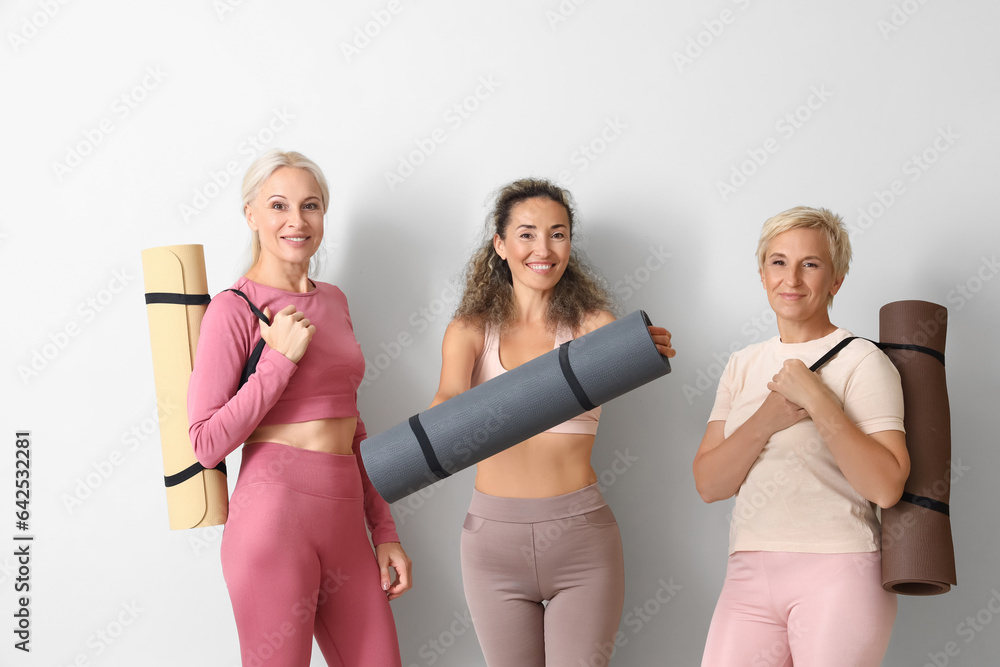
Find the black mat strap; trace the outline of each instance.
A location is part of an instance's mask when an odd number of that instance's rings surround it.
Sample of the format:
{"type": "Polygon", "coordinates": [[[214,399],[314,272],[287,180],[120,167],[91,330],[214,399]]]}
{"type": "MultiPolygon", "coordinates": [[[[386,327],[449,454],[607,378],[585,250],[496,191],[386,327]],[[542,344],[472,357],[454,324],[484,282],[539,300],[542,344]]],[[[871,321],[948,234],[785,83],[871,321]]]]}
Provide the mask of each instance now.
{"type": "Polygon", "coordinates": [[[427,464],[431,471],[440,479],[444,479],[451,475],[441,465],[433,449],[429,439],[419,420],[419,414],[409,417],[409,423],[410,427],[419,444],[427,464]]]}
{"type": "MultiPolygon", "coordinates": [[[[255,371],[265,345],[265,341],[261,338],[257,342],[248,359],[242,371],[238,389],[244,385],[255,371]]],[[[247,303],[254,314],[262,321],[270,325],[271,321],[256,307],[242,291],[234,289],[227,289],[226,291],[231,291],[244,299],[247,303]]]]}
{"type": "MultiPolygon", "coordinates": [[[[944,354],[931,348],[916,345],[896,343],[886,343],[873,341],[862,338],[864,340],[868,340],[877,346],[880,350],[894,349],[914,351],[929,355],[938,360],[943,366],[945,363],[945,358],[944,354]]],[[[861,337],[848,337],[841,341],[810,367],[810,370],[815,372],[824,365],[844,347],[853,340],[861,337]]]]}
{"type": "Polygon", "coordinates": [[[945,355],[938,351],[927,347],[909,344],[887,343],[876,342],[875,344],[882,350],[891,349],[895,349],[915,351],[931,356],[939,361],[943,366],[945,363],[945,355]]]}
{"type": "Polygon", "coordinates": [[[145,304],[168,304],[191,305],[207,305],[210,301],[210,295],[206,294],[190,294],[155,292],[150,293],[145,293],[145,304]]]}
{"type": "Polygon", "coordinates": [[[226,291],[232,292],[243,298],[247,303],[254,314],[262,321],[270,325],[271,321],[264,315],[264,313],[257,308],[242,291],[235,289],[228,289],[226,291]]]}
{"type": "Polygon", "coordinates": [[[250,377],[255,371],[261,355],[265,346],[265,342],[262,337],[258,341],[247,360],[242,371],[238,389],[248,382],[250,377]]]}
{"type": "Polygon", "coordinates": [[[848,344],[858,337],[849,337],[842,340],[812,365],[808,370],[815,372],[823,366],[848,344]]]}
{"type": "Polygon", "coordinates": [[[575,375],[570,364],[568,356],[569,352],[569,343],[572,341],[568,341],[559,346],[559,360],[560,366],[567,383],[581,406],[587,411],[593,410],[597,407],[592,403],[575,375]]]}
{"type": "MultiPolygon", "coordinates": [[[[196,462],[182,471],[170,476],[164,476],[165,486],[168,488],[175,486],[193,477],[202,471],[207,469],[201,463],[196,462]]],[[[224,461],[221,461],[214,469],[220,471],[223,475],[227,475],[227,469],[224,461]]]]}
{"type": "Polygon", "coordinates": [[[948,503],[933,499],[909,493],[904,491],[900,500],[906,502],[950,516],[950,508],[948,503]]]}

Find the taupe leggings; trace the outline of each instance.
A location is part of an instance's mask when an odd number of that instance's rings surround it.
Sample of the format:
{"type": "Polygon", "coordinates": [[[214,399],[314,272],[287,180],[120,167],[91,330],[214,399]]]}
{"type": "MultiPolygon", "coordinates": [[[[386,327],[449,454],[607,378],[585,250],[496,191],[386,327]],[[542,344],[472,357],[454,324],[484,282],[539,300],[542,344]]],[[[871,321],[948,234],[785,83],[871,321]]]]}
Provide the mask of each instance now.
{"type": "Polygon", "coordinates": [[[540,499],[520,499],[491,496],[475,491],[465,523],[461,543],[461,560],[465,593],[479,642],[489,667],[576,667],[593,664],[607,664],[606,656],[617,631],[624,603],[624,573],[620,533],[613,515],[595,484],[566,495],[540,499]]]}

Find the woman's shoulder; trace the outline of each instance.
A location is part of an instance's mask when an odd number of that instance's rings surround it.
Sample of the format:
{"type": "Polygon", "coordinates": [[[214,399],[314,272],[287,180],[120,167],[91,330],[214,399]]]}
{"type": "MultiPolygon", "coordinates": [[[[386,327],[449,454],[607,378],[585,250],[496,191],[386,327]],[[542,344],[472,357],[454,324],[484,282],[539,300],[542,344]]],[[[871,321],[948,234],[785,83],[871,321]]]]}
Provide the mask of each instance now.
{"type": "Polygon", "coordinates": [[[245,292],[247,285],[245,279],[240,279],[233,286],[222,291],[212,297],[206,309],[200,325],[200,332],[199,337],[220,336],[234,336],[244,340],[249,340],[256,326],[257,318],[248,303],[253,303],[254,294],[245,292]],[[241,296],[232,290],[237,290],[246,296],[241,296]]]}
{"type": "Polygon", "coordinates": [[[497,328],[482,320],[478,319],[456,317],[451,320],[446,329],[446,336],[450,333],[454,336],[465,338],[484,338],[487,333],[495,330],[497,328]]]}
{"type": "Polygon", "coordinates": [[[856,336],[847,330],[839,329],[844,334],[842,339],[852,338],[851,342],[837,356],[842,356],[847,366],[853,368],[855,375],[859,372],[867,372],[899,378],[899,373],[894,364],[883,350],[874,342],[868,339],[856,336]]]}
{"type": "Polygon", "coordinates": [[[210,312],[221,313],[250,312],[248,302],[253,303],[254,295],[253,284],[244,277],[240,277],[232,286],[221,291],[211,299],[206,315],[210,312]]]}
{"type": "Polygon", "coordinates": [[[615,321],[615,316],[610,312],[606,310],[595,310],[586,313],[577,328],[577,337],[587,334],[611,322],[615,321]]]}
{"type": "Polygon", "coordinates": [[[313,280],[313,282],[316,287],[316,292],[328,298],[330,298],[347,303],[347,297],[343,290],[339,286],[326,282],[313,280]]]}
{"type": "Polygon", "coordinates": [[[726,366],[730,370],[751,368],[766,360],[780,357],[780,337],[776,335],[762,341],[751,343],[739,349],[731,349],[726,366]]]}
{"type": "Polygon", "coordinates": [[[468,318],[454,318],[448,325],[444,334],[443,347],[446,353],[449,351],[454,352],[472,349],[477,356],[482,353],[486,337],[495,330],[488,323],[468,318]]]}

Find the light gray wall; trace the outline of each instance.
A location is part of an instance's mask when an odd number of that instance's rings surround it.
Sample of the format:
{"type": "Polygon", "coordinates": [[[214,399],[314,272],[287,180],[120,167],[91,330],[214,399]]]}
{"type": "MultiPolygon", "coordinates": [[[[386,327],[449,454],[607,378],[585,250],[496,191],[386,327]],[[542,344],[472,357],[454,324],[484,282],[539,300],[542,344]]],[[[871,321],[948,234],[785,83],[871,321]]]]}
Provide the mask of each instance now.
{"type": "MultiPolygon", "coordinates": [[[[715,381],[730,350],[774,334],[752,254],[762,220],[796,204],[839,210],[856,232],[854,265],[832,313],[836,324],[876,337],[878,307],[896,299],[924,299],[949,306],[948,371],[956,462],[962,466],[953,488],[953,521],[960,586],[943,597],[903,599],[885,665],[987,665],[1000,657],[996,420],[1000,234],[995,210],[999,89],[996,2],[724,0],[708,3],[590,0],[481,2],[384,0],[347,3],[239,1],[163,2],[12,0],[0,7],[3,152],[0,257],[6,292],[0,497],[8,498],[4,534],[13,535],[13,433],[32,430],[33,653],[16,655],[7,629],[0,663],[40,665],[237,665],[237,637],[218,559],[220,529],[170,533],[167,526],[139,250],[164,244],[203,243],[213,294],[236,280],[247,248],[237,183],[251,157],[270,146],[300,149],[323,165],[332,186],[323,278],[344,288],[366,357],[382,366],[359,398],[370,433],[383,430],[428,405],[437,386],[440,342],[455,296],[449,287],[478,239],[488,193],[506,181],[532,174],[562,180],[578,198],[582,244],[630,310],[641,308],[672,331],[678,353],[671,376],[606,405],[593,461],[624,534],[627,575],[623,644],[614,665],[696,665],[725,567],[729,503],[701,504],[689,468],[713,399],[715,381]],[[385,177],[418,147],[417,167],[391,188],[385,177]],[[377,356],[405,333],[411,342],[391,358],[377,356]],[[49,355],[36,374],[21,375],[36,353],[49,355]]],[[[405,666],[483,665],[461,589],[457,543],[473,480],[469,471],[395,508],[406,549],[415,562],[415,589],[393,604],[405,666]]],[[[10,627],[15,602],[12,540],[0,554],[0,611],[10,627]]]]}

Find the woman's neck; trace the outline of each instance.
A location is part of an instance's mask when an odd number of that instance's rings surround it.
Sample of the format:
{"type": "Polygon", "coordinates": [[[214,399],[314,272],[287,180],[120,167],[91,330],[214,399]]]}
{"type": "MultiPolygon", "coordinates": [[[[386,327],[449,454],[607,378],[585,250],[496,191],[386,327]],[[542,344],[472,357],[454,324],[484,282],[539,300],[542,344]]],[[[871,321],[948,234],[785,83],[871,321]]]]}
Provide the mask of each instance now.
{"type": "Polygon", "coordinates": [[[781,343],[801,343],[816,340],[830,334],[838,328],[831,323],[828,316],[823,318],[817,318],[811,321],[788,321],[778,317],[777,324],[781,343]]]}
{"type": "Polygon", "coordinates": [[[542,323],[546,322],[552,294],[552,290],[542,291],[534,290],[515,283],[513,287],[515,307],[518,322],[529,324],[542,323]]]}
{"type": "Polygon", "coordinates": [[[303,293],[311,291],[314,287],[308,276],[308,263],[302,265],[279,262],[263,254],[258,260],[246,273],[245,277],[255,282],[286,291],[303,293]]]}

